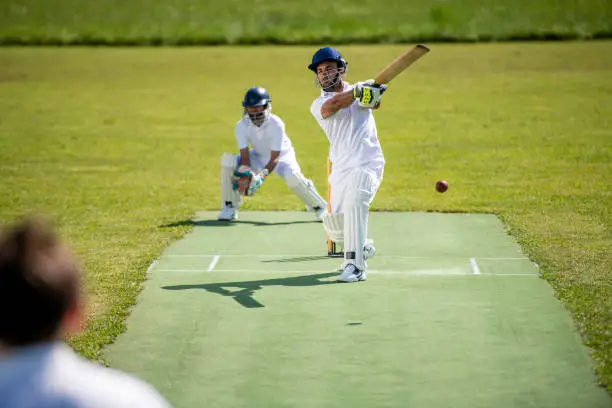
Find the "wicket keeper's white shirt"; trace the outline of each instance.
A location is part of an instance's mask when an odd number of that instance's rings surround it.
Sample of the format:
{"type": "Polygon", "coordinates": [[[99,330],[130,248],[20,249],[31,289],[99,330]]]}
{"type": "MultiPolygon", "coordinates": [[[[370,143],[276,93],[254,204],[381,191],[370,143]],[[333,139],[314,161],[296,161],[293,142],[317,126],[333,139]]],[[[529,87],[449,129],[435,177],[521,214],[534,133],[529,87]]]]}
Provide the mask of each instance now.
{"type": "MultiPolygon", "coordinates": [[[[357,101],[353,101],[351,105],[338,111],[332,115],[324,119],[321,114],[321,108],[325,101],[333,97],[336,93],[322,91],[319,97],[311,104],[311,112],[325,133],[330,144],[329,156],[332,163],[332,173],[329,180],[333,185],[340,181],[351,170],[357,168],[366,168],[382,173],[385,162],[382,150],[377,135],[376,123],[371,109],[365,109],[358,106],[357,101]]],[[[351,90],[353,86],[345,82],[344,91],[351,90]]]]}
{"type": "Polygon", "coordinates": [[[10,350],[7,354],[0,354],[0,408],[31,408],[38,407],[61,408],[170,408],[169,403],[151,386],[135,377],[109,368],[98,366],[79,357],[67,346],[60,342],[56,342],[10,350]]]}
{"type": "Polygon", "coordinates": [[[269,161],[271,151],[280,151],[280,158],[282,159],[294,154],[294,149],[286,133],[284,122],[276,115],[270,113],[269,117],[261,127],[255,126],[247,116],[243,117],[236,125],[235,130],[235,134],[239,149],[248,148],[250,144],[254,152],[258,155],[260,160],[265,164],[269,161]]]}

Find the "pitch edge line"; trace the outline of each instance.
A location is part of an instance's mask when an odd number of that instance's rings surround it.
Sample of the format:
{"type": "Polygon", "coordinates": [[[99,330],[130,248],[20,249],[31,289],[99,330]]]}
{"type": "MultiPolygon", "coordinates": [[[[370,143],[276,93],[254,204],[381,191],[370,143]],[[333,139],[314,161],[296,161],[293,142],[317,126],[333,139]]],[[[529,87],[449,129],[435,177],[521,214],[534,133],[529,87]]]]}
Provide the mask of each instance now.
{"type": "Polygon", "coordinates": [[[213,258],[210,263],[207,271],[209,272],[213,271],[218,262],[220,258],[220,255],[214,255],[213,258]]]}

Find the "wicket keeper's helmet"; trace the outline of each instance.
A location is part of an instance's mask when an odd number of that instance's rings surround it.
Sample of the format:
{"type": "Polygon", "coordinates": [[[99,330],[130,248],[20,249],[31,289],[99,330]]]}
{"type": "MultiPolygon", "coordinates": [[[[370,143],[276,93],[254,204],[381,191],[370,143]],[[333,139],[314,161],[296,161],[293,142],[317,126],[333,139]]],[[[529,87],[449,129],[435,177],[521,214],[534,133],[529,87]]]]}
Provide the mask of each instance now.
{"type": "Polygon", "coordinates": [[[312,61],[310,65],[308,65],[308,69],[316,73],[317,66],[321,63],[325,61],[336,61],[339,67],[346,69],[347,63],[343,58],[339,51],[331,47],[325,47],[316,51],[312,58],[312,61]]]}
{"type": "Polygon", "coordinates": [[[243,107],[247,107],[264,106],[270,104],[271,100],[269,94],[265,88],[259,87],[252,87],[246,91],[242,105],[243,107]]]}

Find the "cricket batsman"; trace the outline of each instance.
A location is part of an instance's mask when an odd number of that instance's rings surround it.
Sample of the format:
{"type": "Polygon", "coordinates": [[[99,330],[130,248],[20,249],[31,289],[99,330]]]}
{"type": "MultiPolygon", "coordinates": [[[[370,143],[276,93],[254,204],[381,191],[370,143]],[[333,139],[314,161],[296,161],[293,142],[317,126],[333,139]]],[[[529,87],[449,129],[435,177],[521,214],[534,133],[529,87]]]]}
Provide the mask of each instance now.
{"type": "Polygon", "coordinates": [[[330,192],[330,211],[323,216],[323,224],[330,239],[344,247],[344,260],[341,273],[336,280],[342,282],[355,282],[367,280],[365,258],[374,255],[373,241],[367,239],[367,230],[369,207],[382,181],[385,162],[382,150],[377,136],[377,129],[372,110],[379,107],[381,97],[386,88],[384,85],[375,85],[373,80],[357,83],[352,85],[342,80],[347,71],[347,63],[335,48],[325,47],[316,51],[308,68],[315,73],[317,82],[322,89],[320,96],[311,104],[311,112],[324,132],[330,144],[329,157],[331,164],[331,172],[329,176],[330,192]]]}
{"type": "Polygon", "coordinates": [[[320,222],[328,204],[318,193],[311,180],[305,178],[297,161],[295,151],[285,131],[285,125],[281,118],[271,112],[271,100],[268,92],[263,87],[254,87],[247,90],[242,102],[243,116],[236,124],[235,135],[240,155],[224,153],[221,159],[221,209],[217,220],[231,221],[238,218],[238,208],[242,200],[242,195],[252,196],[257,192],[269,175],[275,172],[283,179],[291,191],[301,199],[309,210],[314,212],[316,219],[320,222]]]}

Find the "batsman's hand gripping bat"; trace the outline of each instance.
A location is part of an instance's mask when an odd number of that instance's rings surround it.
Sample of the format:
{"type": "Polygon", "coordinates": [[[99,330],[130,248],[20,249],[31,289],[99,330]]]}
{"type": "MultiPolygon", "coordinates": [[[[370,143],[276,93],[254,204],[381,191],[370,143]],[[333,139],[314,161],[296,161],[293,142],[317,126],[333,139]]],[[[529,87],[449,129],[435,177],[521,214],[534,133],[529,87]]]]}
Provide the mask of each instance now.
{"type": "Polygon", "coordinates": [[[376,75],[374,79],[374,83],[380,85],[387,84],[407,68],[429,52],[430,50],[426,45],[419,44],[399,56],[376,75]]]}

